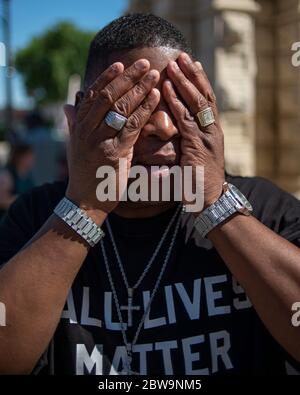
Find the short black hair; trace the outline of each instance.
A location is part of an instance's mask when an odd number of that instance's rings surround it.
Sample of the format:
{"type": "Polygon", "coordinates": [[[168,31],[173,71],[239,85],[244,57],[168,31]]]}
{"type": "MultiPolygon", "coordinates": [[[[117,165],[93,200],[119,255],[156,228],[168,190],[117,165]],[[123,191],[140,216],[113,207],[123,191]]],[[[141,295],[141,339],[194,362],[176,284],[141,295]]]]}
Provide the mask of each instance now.
{"type": "Polygon", "coordinates": [[[161,46],[181,50],[192,55],[192,51],[185,38],[179,29],[166,20],[153,14],[137,13],[126,15],[114,20],[97,33],[90,45],[85,76],[85,84],[90,83],[99,70],[99,66],[104,68],[108,67],[107,60],[108,56],[113,52],[143,47],[159,47],[161,46]]]}

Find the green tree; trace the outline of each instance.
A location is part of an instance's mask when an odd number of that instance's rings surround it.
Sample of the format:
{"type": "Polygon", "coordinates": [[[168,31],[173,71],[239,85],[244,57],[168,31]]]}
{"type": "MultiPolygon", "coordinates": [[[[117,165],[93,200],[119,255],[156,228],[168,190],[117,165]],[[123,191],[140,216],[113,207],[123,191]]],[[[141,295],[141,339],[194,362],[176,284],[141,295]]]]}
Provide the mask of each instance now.
{"type": "Polygon", "coordinates": [[[22,74],[27,92],[30,96],[34,97],[38,104],[42,104],[51,103],[64,100],[66,97],[69,77],[74,74],[78,74],[83,77],[86,60],[90,41],[93,37],[93,33],[80,30],[74,24],[67,22],[61,22],[50,29],[38,37],[33,38],[27,46],[17,52],[15,61],[16,69],[22,74]]]}

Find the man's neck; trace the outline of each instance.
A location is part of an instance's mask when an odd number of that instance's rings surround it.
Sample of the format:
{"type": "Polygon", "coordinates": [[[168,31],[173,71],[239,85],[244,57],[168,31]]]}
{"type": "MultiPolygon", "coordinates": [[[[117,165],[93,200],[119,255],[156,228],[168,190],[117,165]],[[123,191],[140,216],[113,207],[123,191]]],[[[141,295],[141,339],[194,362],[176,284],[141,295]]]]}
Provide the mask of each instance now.
{"type": "Polygon", "coordinates": [[[156,216],[176,206],[179,202],[173,202],[157,203],[152,205],[146,206],[125,202],[121,202],[114,211],[114,213],[122,217],[129,218],[148,218],[156,216]]]}

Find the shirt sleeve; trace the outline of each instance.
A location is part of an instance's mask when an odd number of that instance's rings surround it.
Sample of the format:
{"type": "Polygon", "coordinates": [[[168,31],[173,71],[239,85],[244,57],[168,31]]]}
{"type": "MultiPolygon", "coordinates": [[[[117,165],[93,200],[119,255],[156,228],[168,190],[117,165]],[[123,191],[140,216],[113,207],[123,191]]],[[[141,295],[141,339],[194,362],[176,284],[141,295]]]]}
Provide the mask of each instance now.
{"type": "Polygon", "coordinates": [[[246,179],[241,185],[241,189],[246,195],[253,207],[253,215],[257,218],[264,224],[282,237],[300,247],[300,201],[290,194],[284,191],[271,182],[263,178],[256,177],[246,179]]]}

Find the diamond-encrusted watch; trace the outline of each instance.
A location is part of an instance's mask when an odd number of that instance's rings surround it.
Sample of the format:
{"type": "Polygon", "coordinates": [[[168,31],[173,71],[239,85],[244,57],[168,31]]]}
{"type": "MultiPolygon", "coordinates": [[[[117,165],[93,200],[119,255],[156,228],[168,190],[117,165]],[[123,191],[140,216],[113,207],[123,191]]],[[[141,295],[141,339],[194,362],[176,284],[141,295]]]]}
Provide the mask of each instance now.
{"type": "Polygon", "coordinates": [[[229,183],[225,182],[223,185],[223,193],[221,197],[214,203],[205,209],[196,219],[194,225],[203,238],[213,229],[218,225],[237,212],[241,213],[245,215],[250,215],[253,209],[250,203],[242,193],[233,185],[229,183]]]}
{"type": "Polygon", "coordinates": [[[65,197],[58,203],[53,212],[59,217],[66,223],[75,231],[93,248],[101,239],[105,235],[101,228],[82,210],[72,202],[65,197]]]}

